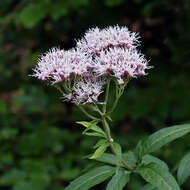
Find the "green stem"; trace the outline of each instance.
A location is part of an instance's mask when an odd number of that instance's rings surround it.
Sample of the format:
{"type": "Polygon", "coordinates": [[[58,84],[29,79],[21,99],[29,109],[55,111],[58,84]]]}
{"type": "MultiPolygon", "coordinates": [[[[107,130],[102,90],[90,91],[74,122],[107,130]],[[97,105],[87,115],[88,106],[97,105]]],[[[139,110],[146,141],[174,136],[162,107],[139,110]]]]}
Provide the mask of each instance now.
{"type": "Polygon", "coordinates": [[[118,103],[119,98],[117,96],[112,107],[109,112],[108,111],[106,115],[108,115],[112,113],[116,107],[118,103]]]}
{"type": "Polygon", "coordinates": [[[136,169],[134,168],[128,164],[125,160],[122,159],[122,162],[125,167],[131,171],[134,171],[136,169]]]}
{"type": "Polygon", "coordinates": [[[106,89],[105,98],[103,109],[103,113],[106,113],[106,109],[109,95],[110,81],[110,79],[108,79],[107,85],[106,89]]]}
{"type": "Polygon", "coordinates": [[[112,139],[110,129],[108,124],[105,118],[102,119],[102,124],[107,137],[108,142],[109,141],[111,149],[114,154],[116,154],[116,153],[113,143],[114,140],[112,139]]]}
{"type": "MultiPolygon", "coordinates": [[[[96,107],[97,109],[98,114],[99,112],[102,118],[100,119],[96,117],[93,116],[87,112],[86,111],[82,106],[78,106],[85,115],[94,120],[101,121],[105,132],[106,134],[107,139],[110,145],[111,150],[113,154],[117,155],[113,142],[114,142],[113,137],[112,139],[109,125],[106,120],[106,115],[109,113],[106,113],[107,104],[109,95],[110,81],[109,79],[106,87],[105,100],[105,104],[103,106],[103,111],[101,112],[97,105],[96,107]]],[[[125,85],[121,86],[118,89],[118,84],[116,87],[116,99],[112,108],[111,111],[112,112],[115,108],[121,95],[123,92],[125,85]]],[[[128,170],[133,171],[136,169],[132,167],[126,162],[126,161],[122,159],[121,161],[122,163],[128,170]]]]}
{"type": "Polygon", "coordinates": [[[112,107],[108,113],[107,111],[107,115],[111,114],[113,112],[117,105],[120,97],[121,96],[120,91],[118,94],[117,90],[119,89],[116,89],[116,95],[115,100],[112,107]]]}
{"type": "Polygon", "coordinates": [[[83,107],[79,106],[78,106],[81,111],[88,117],[94,120],[100,121],[101,119],[98,118],[93,116],[86,111],[83,107]]]}
{"type": "Polygon", "coordinates": [[[103,113],[102,113],[97,104],[95,104],[95,108],[98,113],[102,116],[103,113]]]}
{"type": "MultiPolygon", "coordinates": [[[[110,130],[109,125],[104,117],[102,120],[103,127],[105,132],[107,136],[107,139],[110,144],[110,147],[113,154],[117,155],[113,144],[114,140],[112,139],[110,130]]],[[[125,160],[122,159],[121,161],[126,168],[131,171],[133,171],[136,169],[134,168],[128,164],[125,160]]]]}
{"type": "Polygon", "coordinates": [[[127,85],[128,81],[127,81],[122,85],[119,86],[117,82],[116,80],[115,83],[116,87],[115,100],[112,107],[109,112],[108,111],[106,115],[108,115],[112,113],[116,107],[118,103],[119,99],[123,93],[126,85],[127,85]]]}

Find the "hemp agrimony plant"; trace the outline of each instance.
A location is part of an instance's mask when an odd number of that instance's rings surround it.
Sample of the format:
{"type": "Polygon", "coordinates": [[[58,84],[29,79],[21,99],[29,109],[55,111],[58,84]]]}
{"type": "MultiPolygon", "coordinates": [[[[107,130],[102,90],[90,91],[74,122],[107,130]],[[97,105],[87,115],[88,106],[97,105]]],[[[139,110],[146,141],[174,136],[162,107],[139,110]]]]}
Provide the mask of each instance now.
{"type": "Polygon", "coordinates": [[[147,183],[141,190],[179,190],[181,186],[190,175],[190,153],[186,154],[178,165],[177,181],[170,172],[166,163],[155,157],[150,154],[160,148],[164,145],[190,132],[190,124],[180,125],[162,129],[139,142],[134,150],[123,152],[119,143],[112,138],[109,124],[112,120],[111,115],[115,108],[128,83],[131,79],[146,75],[146,70],[151,68],[147,61],[137,48],[140,44],[138,34],[129,31],[127,27],[114,26],[103,29],[94,28],[87,31],[82,39],[77,41],[75,48],[67,51],[56,48],[54,48],[41,56],[35,69],[33,76],[38,78],[51,84],[61,93],[63,101],[67,101],[75,104],[91,121],[81,121],[77,123],[85,127],[83,134],[90,136],[97,136],[99,139],[93,148],[94,152],[87,158],[98,161],[102,163],[102,165],[84,174],[72,182],[64,190],[86,190],[108,179],[110,179],[105,190],[122,190],[130,180],[133,173],[140,175],[147,183]],[[114,86],[115,95],[114,96],[114,101],[110,101],[110,85],[114,86]],[[106,153],[107,149],[110,152],[106,153]]]}

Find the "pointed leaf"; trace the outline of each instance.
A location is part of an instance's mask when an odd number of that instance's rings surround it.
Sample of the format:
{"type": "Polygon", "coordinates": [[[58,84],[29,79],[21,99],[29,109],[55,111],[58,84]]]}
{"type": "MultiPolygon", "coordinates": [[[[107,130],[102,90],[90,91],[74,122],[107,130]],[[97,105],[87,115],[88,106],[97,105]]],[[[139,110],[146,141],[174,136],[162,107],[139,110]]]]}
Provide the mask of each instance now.
{"type": "Polygon", "coordinates": [[[190,124],[186,124],[182,125],[179,125],[162,129],[154,133],[147,138],[139,142],[135,150],[135,151],[139,158],[140,158],[146,154],[153,152],[157,150],[166,144],[190,132],[190,124]]]}
{"type": "Polygon", "coordinates": [[[106,190],[122,190],[129,180],[130,174],[130,172],[120,169],[112,178],[109,182],[106,188],[106,190]]]}
{"type": "Polygon", "coordinates": [[[108,142],[108,141],[104,139],[100,139],[94,146],[93,148],[95,148],[95,149],[104,144],[107,144],[108,142]]]}
{"type": "Polygon", "coordinates": [[[106,137],[102,134],[97,132],[85,132],[85,135],[90,136],[104,137],[104,138],[106,137]]]}
{"type": "Polygon", "coordinates": [[[108,141],[107,143],[103,144],[97,148],[93,155],[89,158],[91,159],[95,159],[100,157],[106,150],[109,145],[108,141]]]}
{"type": "Polygon", "coordinates": [[[107,118],[111,121],[113,121],[111,117],[108,115],[107,118]]]}
{"type": "Polygon", "coordinates": [[[99,127],[96,125],[94,124],[92,125],[86,129],[85,129],[83,133],[85,134],[87,131],[91,130],[101,134],[106,137],[106,135],[104,131],[99,127]]]}
{"type": "Polygon", "coordinates": [[[145,155],[144,157],[143,155],[142,162],[143,164],[147,165],[151,163],[155,163],[161,167],[167,170],[169,170],[169,169],[166,163],[158,158],[151,155],[145,155]]]}
{"type": "Polygon", "coordinates": [[[92,130],[100,134],[101,134],[102,137],[106,137],[106,135],[104,131],[99,127],[96,125],[98,123],[95,121],[89,122],[83,121],[81,122],[76,122],[79,124],[83,125],[85,128],[86,126],[86,128],[83,133],[83,134],[87,134],[87,131],[92,130]]]}
{"type": "Polygon", "coordinates": [[[180,190],[180,188],[175,179],[167,170],[154,163],[153,163],[137,168],[136,172],[140,174],[147,182],[158,188],[158,190],[180,190]]]}
{"type": "Polygon", "coordinates": [[[85,121],[78,121],[80,122],[76,122],[76,123],[81,125],[87,128],[91,126],[93,124],[97,124],[97,121],[93,121],[89,122],[85,121]]]}
{"type": "Polygon", "coordinates": [[[88,172],[85,174],[74,180],[70,185],[65,188],[65,190],[87,190],[92,187],[102,182],[113,175],[115,171],[115,168],[110,166],[102,166],[97,168],[92,170],[93,171],[88,172]]]}
{"type": "Polygon", "coordinates": [[[122,150],[120,144],[119,144],[115,142],[113,143],[115,150],[116,154],[120,159],[122,156],[122,150]]]}
{"type": "Polygon", "coordinates": [[[180,185],[182,185],[188,178],[189,176],[190,178],[190,152],[188,153],[184,156],[180,162],[177,174],[177,178],[180,185]]]}
{"type": "Polygon", "coordinates": [[[100,157],[95,160],[105,163],[107,163],[113,165],[117,165],[117,164],[119,160],[115,155],[108,153],[103,153],[100,157]]]}

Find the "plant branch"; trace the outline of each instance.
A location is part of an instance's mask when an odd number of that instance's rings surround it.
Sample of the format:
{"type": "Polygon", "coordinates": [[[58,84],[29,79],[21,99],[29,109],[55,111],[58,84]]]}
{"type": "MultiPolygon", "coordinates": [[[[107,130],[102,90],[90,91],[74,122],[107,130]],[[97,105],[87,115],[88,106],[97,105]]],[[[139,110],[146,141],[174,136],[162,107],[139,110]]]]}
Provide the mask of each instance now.
{"type": "Polygon", "coordinates": [[[112,80],[108,79],[107,85],[106,88],[105,99],[103,107],[103,113],[105,114],[106,113],[106,109],[109,95],[110,81],[112,80]]]}
{"type": "Polygon", "coordinates": [[[78,106],[81,111],[88,117],[94,120],[98,121],[102,120],[98,118],[93,116],[86,111],[82,106],[78,106]]]}
{"type": "Polygon", "coordinates": [[[127,85],[128,81],[127,81],[122,85],[119,86],[116,80],[115,83],[116,87],[115,100],[112,107],[108,113],[105,115],[108,115],[112,113],[116,107],[118,103],[119,99],[123,93],[126,85],[127,85]]]}
{"type": "Polygon", "coordinates": [[[125,160],[121,159],[123,160],[121,161],[125,167],[131,171],[134,171],[136,169],[134,168],[128,164],[125,160]]]}
{"type": "Polygon", "coordinates": [[[95,108],[98,113],[102,116],[103,113],[102,113],[97,104],[95,104],[95,108]]]}
{"type": "MultiPolygon", "coordinates": [[[[117,155],[113,144],[114,140],[112,139],[110,130],[109,125],[104,117],[102,120],[103,127],[105,132],[107,136],[107,139],[110,144],[110,147],[113,154],[117,155]]],[[[131,171],[133,171],[136,169],[134,168],[128,164],[125,160],[122,159],[121,161],[126,168],[131,171]]]]}
{"type": "Polygon", "coordinates": [[[105,115],[108,115],[112,113],[116,107],[118,103],[119,98],[117,96],[112,107],[108,113],[105,115]]]}
{"type": "MultiPolygon", "coordinates": [[[[107,139],[110,145],[111,150],[113,154],[117,155],[117,153],[114,146],[114,141],[112,137],[111,136],[110,128],[109,125],[106,120],[106,116],[114,110],[118,102],[118,101],[124,90],[126,83],[123,85],[118,86],[117,82],[116,85],[116,99],[114,103],[112,108],[111,108],[110,112],[106,113],[107,104],[109,95],[109,91],[110,85],[111,80],[109,78],[106,89],[104,105],[103,104],[102,113],[101,111],[97,105],[95,107],[97,112],[101,115],[101,119],[98,118],[93,116],[86,111],[82,106],[78,106],[85,115],[94,120],[101,121],[105,132],[106,134],[107,139]]],[[[126,168],[131,171],[133,171],[136,169],[131,166],[124,160],[122,159],[121,161],[126,168]]]]}

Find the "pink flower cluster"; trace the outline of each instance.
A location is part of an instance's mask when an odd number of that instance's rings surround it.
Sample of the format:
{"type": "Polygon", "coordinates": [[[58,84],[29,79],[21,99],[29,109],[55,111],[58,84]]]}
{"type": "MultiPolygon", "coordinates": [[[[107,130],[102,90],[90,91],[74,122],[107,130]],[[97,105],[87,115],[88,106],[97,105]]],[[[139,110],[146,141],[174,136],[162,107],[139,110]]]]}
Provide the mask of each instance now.
{"type": "Polygon", "coordinates": [[[130,49],[135,49],[138,44],[138,35],[134,32],[130,32],[127,27],[121,27],[117,26],[111,27],[110,25],[110,27],[103,29],[102,30],[97,27],[95,28],[93,28],[87,31],[83,38],[77,42],[77,45],[82,51],[87,52],[92,55],[97,54],[99,54],[100,51],[108,49],[110,47],[124,47],[130,49]]]}
{"type": "Polygon", "coordinates": [[[41,56],[41,58],[39,59],[37,67],[34,69],[34,73],[33,76],[34,76],[41,80],[47,80],[51,81],[53,84],[56,83],[61,82],[68,79],[68,81],[71,76],[81,76],[88,72],[87,71],[88,66],[90,66],[91,62],[91,58],[84,53],[78,50],[72,49],[68,51],[57,49],[59,48],[53,48],[48,52],[41,56]]]}
{"type": "Polygon", "coordinates": [[[78,82],[74,85],[72,89],[72,93],[66,94],[65,93],[63,99],[66,101],[70,101],[78,105],[88,103],[99,103],[98,100],[99,95],[103,92],[102,89],[102,88],[105,83],[106,82],[104,78],[100,77],[95,77],[97,76],[89,75],[91,76],[87,76],[80,78],[78,82]]]}
{"type": "Polygon", "coordinates": [[[127,27],[121,27],[117,26],[111,27],[103,29],[95,28],[88,30],[82,39],[77,41],[76,48],[67,51],[54,48],[45,54],[41,56],[35,69],[33,76],[34,76],[41,80],[45,80],[49,81],[53,84],[58,83],[58,85],[64,83],[70,83],[69,90],[64,91],[63,98],[66,101],[70,101],[76,104],[97,103],[99,95],[102,93],[103,86],[105,85],[107,79],[111,77],[117,79],[119,85],[124,83],[124,79],[135,78],[146,74],[145,70],[151,68],[148,64],[147,60],[144,57],[137,49],[139,42],[138,40],[139,36],[135,33],[129,31],[127,27]]]}
{"type": "Polygon", "coordinates": [[[96,72],[100,75],[108,75],[113,76],[117,78],[119,84],[123,84],[124,82],[123,78],[124,79],[135,78],[142,75],[145,75],[145,69],[147,69],[147,62],[143,55],[136,50],[132,50],[123,48],[117,48],[113,47],[115,48],[110,48],[104,51],[101,51],[98,56],[95,57],[94,64],[95,69],[96,67],[96,72]]]}

